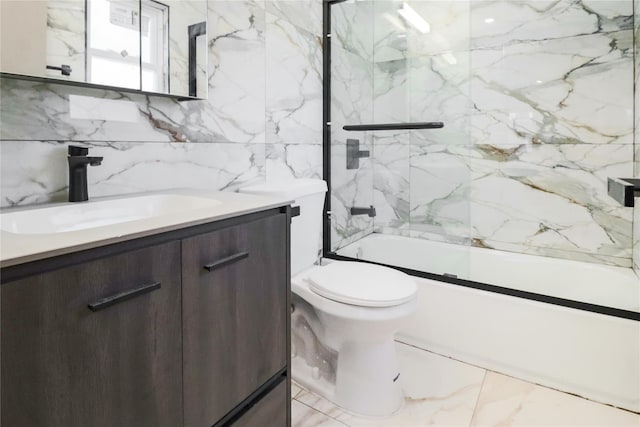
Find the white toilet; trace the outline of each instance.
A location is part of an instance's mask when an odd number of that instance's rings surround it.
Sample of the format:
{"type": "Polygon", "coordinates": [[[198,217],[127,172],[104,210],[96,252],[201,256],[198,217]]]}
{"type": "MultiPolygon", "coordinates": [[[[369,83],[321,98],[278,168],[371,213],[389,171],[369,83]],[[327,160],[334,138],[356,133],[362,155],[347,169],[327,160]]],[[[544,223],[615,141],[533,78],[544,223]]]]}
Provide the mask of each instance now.
{"type": "Polygon", "coordinates": [[[399,371],[395,352],[394,335],[417,306],[417,285],[410,276],[390,268],[359,262],[334,261],[322,266],[313,265],[318,261],[322,224],[322,210],[327,186],[323,180],[299,179],[280,183],[261,185],[243,188],[242,192],[295,200],[294,206],[300,206],[300,216],[293,218],[291,236],[292,296],[294,307],[292,318],[292,376],[297,382],[351,412],[371,416],[388,416],[401,408],[404,400],[399,378],[399,371]]]}

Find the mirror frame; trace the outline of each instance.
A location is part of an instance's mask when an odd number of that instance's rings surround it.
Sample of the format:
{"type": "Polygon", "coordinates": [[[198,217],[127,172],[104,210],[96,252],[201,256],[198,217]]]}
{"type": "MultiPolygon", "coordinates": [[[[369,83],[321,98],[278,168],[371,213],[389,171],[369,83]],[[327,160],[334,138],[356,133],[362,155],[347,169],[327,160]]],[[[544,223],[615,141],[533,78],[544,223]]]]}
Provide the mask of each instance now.
{"type": "Polygon", "coordinates": [[[207,98],[203,98],[167,93],[143,91],[143,90],[104,85],[59,79],[47,77],[42,77],[19,74],[0,72],[0,78],[7,78],[19,80],[33,81],[42,83],[55,84],[80,87],[91,89],[105,90],[137,94],[148,96],[155,96],[175,99],[179,101],[196,101],[207,100],[207,98]]]}

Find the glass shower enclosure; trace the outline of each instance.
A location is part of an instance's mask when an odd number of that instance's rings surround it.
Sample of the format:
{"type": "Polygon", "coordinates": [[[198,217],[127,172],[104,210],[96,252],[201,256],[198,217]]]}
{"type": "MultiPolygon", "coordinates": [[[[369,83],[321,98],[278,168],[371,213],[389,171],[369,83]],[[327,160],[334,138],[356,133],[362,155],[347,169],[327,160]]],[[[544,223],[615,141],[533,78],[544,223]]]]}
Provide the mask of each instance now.
{"type": "Polygon", "coordinates": [[[425,278],[640,320],[640,282],[631,269],[632,212],[606,196],[607,176],[633,176],[634,37],[632,0],[592,1],[460,1],[330,0],[325,3],[324,175],[330,188],[325,214],[324,255],[329,258],[373,262],[398,268],[425,278]],[[600,293],[622,292],[621,302],[596,295],[584,296],[570,288],[582,286],[575,275],[561,280],[561,272],[573,269],[609,282],[600,293]],[[564,284],[543,288],[524,277],[527,271],[544,270],[564,284]]]}

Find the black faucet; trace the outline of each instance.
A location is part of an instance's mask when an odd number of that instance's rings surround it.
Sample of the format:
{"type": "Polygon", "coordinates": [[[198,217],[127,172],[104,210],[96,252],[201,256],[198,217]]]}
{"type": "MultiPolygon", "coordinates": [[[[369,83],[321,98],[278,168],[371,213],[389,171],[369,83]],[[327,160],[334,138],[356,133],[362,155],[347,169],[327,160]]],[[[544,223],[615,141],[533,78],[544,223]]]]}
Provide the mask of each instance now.
{"type": "Polygon", "coordinates": [[[87,165],[94,166],[100,165],[104,157],[87,157],[88,153],[88,148],[75,146],[68,146],[68,153],[69,177],[69,202],[88,201],[87,176],[87,165]]]}

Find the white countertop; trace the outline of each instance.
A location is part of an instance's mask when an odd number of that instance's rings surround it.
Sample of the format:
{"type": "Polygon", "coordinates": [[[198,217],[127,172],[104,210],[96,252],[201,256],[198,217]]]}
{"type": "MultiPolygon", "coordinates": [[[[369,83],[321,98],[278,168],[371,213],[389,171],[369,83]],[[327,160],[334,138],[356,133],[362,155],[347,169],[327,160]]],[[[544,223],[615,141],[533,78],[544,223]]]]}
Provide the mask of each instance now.
{"type": "MultiPolygon", "coordinates": [[[[168,190],[90,199],[86,204],[115,199],[124,200],[128,198],[159,194],[184,195],[215,199],[220,202],[217,206],[191,210],[148,218],[95,227],[82,230],[37,234],[21,234],[0,230],[0,267],[7,267],[23,263],[93,248],[201,224],[287,205],[292,201],[232,192],[209,192],[187,189],[168,190]]],[[[11,208],[0,210],[0,214],[78,204],[66,202],[21,208],[11,208]]]]}

